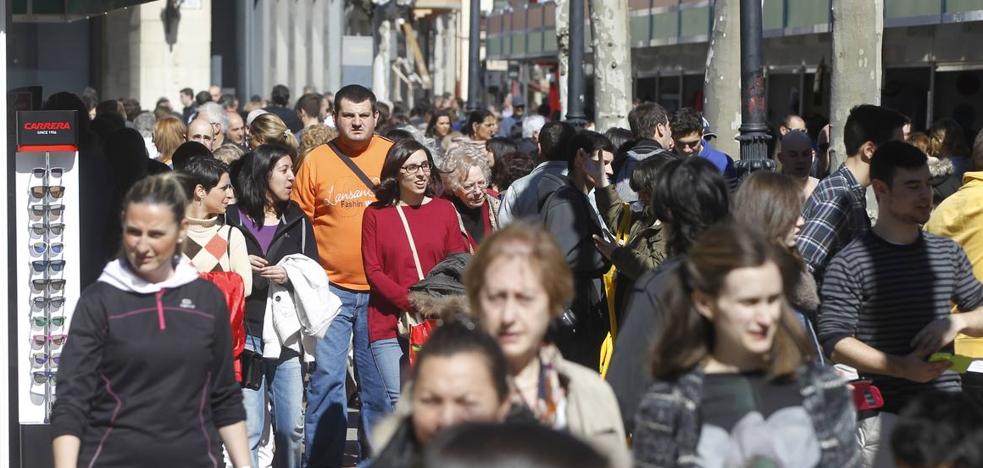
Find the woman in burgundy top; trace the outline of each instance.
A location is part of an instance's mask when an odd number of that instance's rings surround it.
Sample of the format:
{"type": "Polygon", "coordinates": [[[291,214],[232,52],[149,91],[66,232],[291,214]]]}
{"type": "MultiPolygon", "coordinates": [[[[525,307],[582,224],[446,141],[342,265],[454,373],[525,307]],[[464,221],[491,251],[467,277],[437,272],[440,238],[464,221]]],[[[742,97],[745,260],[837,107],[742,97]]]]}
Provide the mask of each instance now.
{"type": "Polygon", "coordinates": [[[402,140],[393,145],[387,155],[380,177],[381,181],[376,190],[377,202],[367,208],[363,216],[362,235],[362,249],[364,268],[371,289],[368,310],[369,343],[376,363],[381,373],[392,405],[396,403],[400,394],[400,363],[402,352],[397,340],[397,323],[401,311],[412,310],[414,306],[409,302],[409,289],[449,254],[467,251],[467,247],[460,231],[458,219],[453,205],[446,200],[434,198],[433,161],[428,149],[414,140],[402,140]],[[411,236],[419,261],[418,265],[411,247],[411,236]],[[404,216],[411,235],[408,236],[400,213],[404,216]]]}

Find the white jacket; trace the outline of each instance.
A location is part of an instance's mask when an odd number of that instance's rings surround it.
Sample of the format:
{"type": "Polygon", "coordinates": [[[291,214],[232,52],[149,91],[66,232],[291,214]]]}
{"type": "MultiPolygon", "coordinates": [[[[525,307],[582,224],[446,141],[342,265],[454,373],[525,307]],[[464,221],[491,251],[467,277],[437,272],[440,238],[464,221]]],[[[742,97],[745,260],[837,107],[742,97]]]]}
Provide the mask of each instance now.
{"type": "Polygon", "coordinates": [[[340,299],[330,291],[330,284],[326,273],[318,262],[302,254],[292,254],[285,257],[277,264],[285,268],[291,288],[270,282],[263,329],[264,357],[274,359],[279,358],[282,347],[287,347],[302,354],[305,362],[312,362],[315,338],[322,338],[333,320],[339,312],[342,304],[340,299]]]}

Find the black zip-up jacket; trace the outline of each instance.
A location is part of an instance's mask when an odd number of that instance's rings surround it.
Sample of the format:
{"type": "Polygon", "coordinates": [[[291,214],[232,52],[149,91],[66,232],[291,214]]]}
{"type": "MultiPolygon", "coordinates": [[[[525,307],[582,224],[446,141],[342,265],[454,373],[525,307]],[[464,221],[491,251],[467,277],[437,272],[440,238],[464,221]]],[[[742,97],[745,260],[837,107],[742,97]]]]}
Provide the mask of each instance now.
{"type": "Polygon", "coordinates": [[[78,466],[119,467],[220,467],[223,461],[220,436],[217,429],[245,420],[241,389],[233,374],[232,342],[227,305],[221,292],[209,281],[195,279],[183,285],[146,294],[123,290],[99,280],[84,291],[75,310],[57,377],[57,397],[51,413],[52,436],[73,435],[81,438],[78,466]]]}
{"type": "MultiPolygon", "coordinates": [[[[226,214],[226,223],[240,229],[245,237],[248,254],[264,258],[273,266],[286,256],[300,253],[320,262],[312,225],[295,202],[289,200],[268,250],[265,255],[257,240],[242,223],[242,219],[245,215],[234,205],[229,207],[226,214]]],[[[245,323],[248,335],[262,336],[269,286],[268,280],[254,273],[251,294],[246,300],[245,323]]]]}

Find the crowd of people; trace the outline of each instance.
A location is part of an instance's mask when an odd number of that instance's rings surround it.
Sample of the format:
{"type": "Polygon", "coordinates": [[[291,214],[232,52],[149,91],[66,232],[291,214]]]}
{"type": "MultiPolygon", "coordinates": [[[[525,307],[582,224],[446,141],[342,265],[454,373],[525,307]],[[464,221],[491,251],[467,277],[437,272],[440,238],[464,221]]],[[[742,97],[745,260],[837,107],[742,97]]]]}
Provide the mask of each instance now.
{"type": "Polygon", "coordinates": [[[882,106],[857,105],[841,130],[846,162],[833,168],[828,126],[809,129],[798,115],[784,118],[773,135],[778,171],[741,174],[733,158],[714,147],[712,125],[692,107],[669,112],[656,102],[636,103],[624,128],[582,129],[551,117],[547,107],[527,114],[524,98],[510,98],[507,113],[484,109],[464,113],[462,101],[445,97],[411,109],[378,101],[369,89],[349,84],[332,95],[306,90],[291,109],[289,89],[276,85],[267,104],[257,97],[244,106],[218,88],[181,91],[181,111],[162,98],[149,113],[132,100],[104,101],[59,92],[45,102],[46,109],[73,109],[91,117],[80,124],[82,188],[83,291],[58,372],[58,397],[51,416],[56,466],[231,466],[514,467],[832,466],[970,467],[983,465],[983,380],[970,363],[983,355],[983,131],[970,145],[960,124],[947,119],[920,133],[906,116],[882,106]],[[350,409],[358,407],[358,438],[353,450],[348,437],[350,409]],[[868,207],[868,187],[878,202],[868,207]]]}

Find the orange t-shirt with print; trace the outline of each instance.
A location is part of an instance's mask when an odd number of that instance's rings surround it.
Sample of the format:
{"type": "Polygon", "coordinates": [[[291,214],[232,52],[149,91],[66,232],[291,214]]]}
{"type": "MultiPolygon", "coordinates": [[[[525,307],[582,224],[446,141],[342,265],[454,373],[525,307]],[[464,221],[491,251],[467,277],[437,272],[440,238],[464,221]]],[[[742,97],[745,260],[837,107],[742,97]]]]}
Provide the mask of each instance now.
{"type": "MultiPolygon", "coordinates": [[[[318,247],[320,262],[332,283],[343,288],[368,292],[369,288],[364,271],[361,250],[362,219],[365,208],[376,200],[374,193],[352,171],[328,145],[321,145],[308,154],[296,176],[291,197],[303,210],[312,224],[318,247]]],[[[366,149],[359,153],[343,145],[339,139],[333,140],[374,183],[378,183],[385,158],[393,143],[388,139],[375,135],[366,149]]]]}

